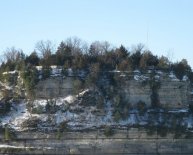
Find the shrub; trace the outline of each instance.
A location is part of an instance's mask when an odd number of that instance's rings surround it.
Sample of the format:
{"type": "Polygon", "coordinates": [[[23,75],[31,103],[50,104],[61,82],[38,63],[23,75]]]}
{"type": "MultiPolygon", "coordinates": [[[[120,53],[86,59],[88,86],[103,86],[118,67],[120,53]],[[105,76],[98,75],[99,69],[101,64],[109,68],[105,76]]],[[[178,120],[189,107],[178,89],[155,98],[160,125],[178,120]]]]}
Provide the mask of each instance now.
{"type": "Polygon", "coordinates": [[[193,112],[193,104],[189,104],[189,110],[192,114],[193,112]]]}
{"type": "Polygon", "coordinates": [[[143,114],[146,110],[146,106],[145,102],[144,102],[140,100],[137,104],[137,108],[140,114],[143,114]]]}
{"type": "Polygon", "coordinates": [[[64,132],[68,130],[68,125],[66,121],[64,121],[60,123],[59,126],[59,130],[60,132],[64,132]]]}
{"type": "Polygon", "coordinates": [[[114,121],[117,122],[122,118],[120,112],[117,110],[114,114],[114,121]]]}
{"type": "Polygon", "coordinates": [[[159,126],[157,129],[157,134],[161,136],[162,137],[166,137],[168,132],[168,128],[164,126],[159,126]]]}
{"type": "Polygon", "coordinates": [[[109,137],[113,135],[114,133],[111,127],[110,126],[106,126],[104,129],[104,135],[107,137],[109,137]]]}
{"type": "Polygon", "coordinates": [[[16,136],[15,132],[7,125],[5,125],[4,132],[4,140],[8,141],[15,138],[16,136]]]}

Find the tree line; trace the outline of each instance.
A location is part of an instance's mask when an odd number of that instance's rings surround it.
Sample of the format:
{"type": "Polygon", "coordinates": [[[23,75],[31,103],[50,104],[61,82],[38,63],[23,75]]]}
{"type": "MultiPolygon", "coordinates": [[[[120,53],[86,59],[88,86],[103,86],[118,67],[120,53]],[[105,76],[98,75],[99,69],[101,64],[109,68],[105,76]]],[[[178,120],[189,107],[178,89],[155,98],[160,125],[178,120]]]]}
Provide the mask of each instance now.
{"type": "Polygon", "coordinates": [[[23,71],[27,71],[30,75],[29,70],[34,68],[35,66],[40,65],[47,70],[52,65],[63,66],[64,69],[71,68],[74,70],[89,70],[90,72],[95,74],[100,71],[109,71],[113,70],[128,71],[132,71],[136,69],[142,70],[146,70],[150,67],[162,70],[169,71],[173,71],[180,80],[184,77],[182,76],[187,75],[191,81],[193,78],[193,76],[191,68],[187,61],[184,59],[178,62],[172,63],[167,57],[163,56],[158,57],[158,56],[153,54],[150,50],[145,49],[143,44],[139,44],[130,50],[128,50],[123,44],[119,47],[112,47],[111,44],[105,41],[104,42],[96,41],[89,45],[80,39],[76,38],[70,38],[61,42],[56,49],[51,41],[39,41],[36,46],[35,50],[28,55],[24,54],[23,50],[12,48],[7,49],[4,53],[4,60],[0,67],[0,73],[4,72],[16,70],[23,71]]]}

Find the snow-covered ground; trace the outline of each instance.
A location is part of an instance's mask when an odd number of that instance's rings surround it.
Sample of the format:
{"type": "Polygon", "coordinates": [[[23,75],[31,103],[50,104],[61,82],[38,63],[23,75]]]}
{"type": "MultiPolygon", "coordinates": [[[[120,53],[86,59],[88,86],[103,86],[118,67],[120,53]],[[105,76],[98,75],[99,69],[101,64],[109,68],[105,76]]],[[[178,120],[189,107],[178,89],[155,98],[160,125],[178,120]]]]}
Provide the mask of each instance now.
{"type": "Polygon", "coordinates": [[[22,124],[27,121],[33,118],[36,118],[40,120],[40,125],[39,123],[38,128],[45,128],[52,129],[58,127],[61,123],[66,122],[70,128],[75,130],[78,129],[93,128],[100,127],[105,125],[122,126],[146,125],[150,122],[156,125],[165,122],[168,126],[171,124],[173,116],[179,115],[183,120],[183,125],[191,129],[193,128],[193,116],[189,113],[189,109],[175,109],[167,111],[167,115],[171,115],[166,120],[164,113],[166,112],[162,109],[150,109],[146,112],[142,114],[136,109],[128,109],[128,116],[124,119],[117,122],[114,121],[113,111],[114,111],[113,103],[109,100],[105,100],[104,108],[98,109],[97,106],[91,105],[86,106],[81,104],[81,98],[91,90],[87,89],[81,92],[77,95],[70,95],[62,98],[62,97],[49,100],[38,99],[33,101],[33,103],[30,103],[31,108],[41,109],[41,111],[32,113],[29,112],[27,106],[29,102],[24,100],[20,103],[13,103],[10,112],[0,118],[0,122],[3,126],[7,124],[12,128],[19,130],[23,130],[22,124]],[[54,112],[50,113],[46,111],[46,107],[48,103],[55,108],[54,112]]]}
{"type": "MultiPolygon", "coordinates": [[[[143,125],[147,125],[150,121],[155,125],[165,122],[169,127],[175,114],[186,114],[186,116],[183,116],[183,120],[182,125],[184,125],[191,130],[193,127],[193,115],[189,114],[187,109],[175,110],[168,111],[169,116],[166,120],[164,113],[161,111],[157,111],[157,115],[154,111],[149,111],[141,115],[137,110],[130,110],[126,119],[115,122],[113,118],[113,108],[111,102],[107,100],[105,107],[105,111],[103,115],[97,115],[92,113],[98,109],[94,106],[86,107],[82,107],[79,105],[70,104],[71,106],[68,110],[64,111],[60,109],[53,114],[44,114],[46,113],[38,114],[32,114],[27,110],[25,101],[18,104],[14,104],[11,111],[5,116],[1,118],[1,122],[3,126],[7,124],[11,127],[17,130],[23,130],[22,126],[21,126],[23,122],[31,118],[35,117],[41,120],[42,124],[37,127],[42,128],[47,127],[49,129],[53,129],[53,124],[55,128],[61,123],[66,121],[70,128],[74,130],[79,129],[93,128],[102,126],[107,125],[120,126],[125,127],[123,126],[143,125]],[[82,112],[78,113],[71,110],[82,109],[82,112]],[[47,121],[51,118],[52,122],[47,121]]],[[[45,106],[45,102],[39,101],[40,106],[45,106]]],[[[35,105],[39,102],[35,101],[35,105]]],[[[63,103],[64,104],[68,104],[70,103],[63,103]]],[[[58,104],[60,106],[63,104],[58,104]]],[[[65,100],[65,98],[61,100],[65,100]]]]}

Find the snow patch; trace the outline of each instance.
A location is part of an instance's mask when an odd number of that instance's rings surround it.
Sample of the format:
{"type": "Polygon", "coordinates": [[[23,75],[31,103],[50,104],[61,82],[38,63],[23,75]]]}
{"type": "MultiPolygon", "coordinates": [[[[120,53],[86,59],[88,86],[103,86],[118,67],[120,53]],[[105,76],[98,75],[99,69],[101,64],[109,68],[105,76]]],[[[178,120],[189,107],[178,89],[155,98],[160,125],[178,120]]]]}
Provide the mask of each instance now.
{"type": "Polygon", "coordinates": [[[2,73],[3,75],[12,74],[18,73],[18,71],[16,70],[13,71],[5,72],[2,73]]]}

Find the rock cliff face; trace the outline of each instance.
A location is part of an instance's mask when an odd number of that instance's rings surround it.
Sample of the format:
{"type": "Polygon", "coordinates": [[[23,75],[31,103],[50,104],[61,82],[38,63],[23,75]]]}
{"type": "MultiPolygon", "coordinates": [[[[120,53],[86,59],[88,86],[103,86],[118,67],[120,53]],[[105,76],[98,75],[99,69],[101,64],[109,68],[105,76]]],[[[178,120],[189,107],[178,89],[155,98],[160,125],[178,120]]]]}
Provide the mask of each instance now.
{"type": "MultiPolygon", "coordinates": [[[[132,128],[128,130],[115,130],[114,136],[106,137],[103,133],[103,131],[77,132],[68,132],[60,133],[60,137],[57,133],[48,133],[28,132],[16,133],[17,137],[15,140],[8,140],[1,145],[2,141],[0,143],[0,153],[3,154],[18,154],[49,155],[53,154],[62,155],[72,154],[81,155],[93,155],[91,154],[100,155],[105,155],[109,154],[114,155],[123,155],[127,154],[136,155],[140,154],[141,155],[166,155],[177,154],[181,155],[192,154],[193,150],[192,146],[193,144],[192,137],[182,134],[180,138],[175,138],[173,134],[169,134],[165,137],[161,137],[156,133],[148,136],[146,130],[132,128]]],[[[2,140],[4,139],[3,135],[0,135],[0,139],[2,140]]]]}
{"type": "MultiPolygon", "coordinates": [[[[160,86],[157,90],[157,97],[161,106],[163,107],[170,108],[183,108],[188,107],[188,104],[190,100],[190,89],[189,85],[190,85],[188,81],[172,81],[168,79],[163,80],[163,78],[160,82],[160,86]]],[[[50,78],[46,80],[42,81],[39,82],[36,87],[36,97],[39,98],[46,98],[63,97],[67,96],[73,93],[73,85],[74,77],[68,77],[66,78],[59,77],[55,78],[50,78]]],[[[151,97],[152,93],[152,88],[151,90],[150,84],[146,83],[147,84],[143,84],[143,82],[132,79],[122,79],[124,80],[123,84],[118,87],[118,92],[124,94],[124,96],[125,100],[126,100],[133,105],[136,105],[139,101],[143,101],[149,108],[151,105],[152,101],[151,97]]]]}
{"type": "MultiPolygon", "coordinates": [[[[183,108],[187,107],[190,99],[190,93],[189,84],[188,82],[172,81],[166,80],[162,80],[160,84],[160,88],[157,90],[158,94],[158,99],[162,107],[175,108],[183,108]]],[[[119,90],[124,91],[125,96],[128,100],[131,103],[135,105],[136,104],[140,101],[141,101],[145,102],[147,106],[151,106],[151,100],[152,90],[148,84],[144,85],[141,83],[137,81],[133,80],[128,80],[124,86],[121,87],[124,87],[119,90]]]]}
{"type": "Polygon", "coordinates": [[[37,85],[35,89],[36,89],[35,91],[36,95],[34,95],[38,98],[48,98],[64,97],[68,95],[72,94],[73,88],[73,78],[71,77],[61,78],[63,77],[58,77],[54,78],[50,78],[45,80],[40,81],[37,85]]]}

